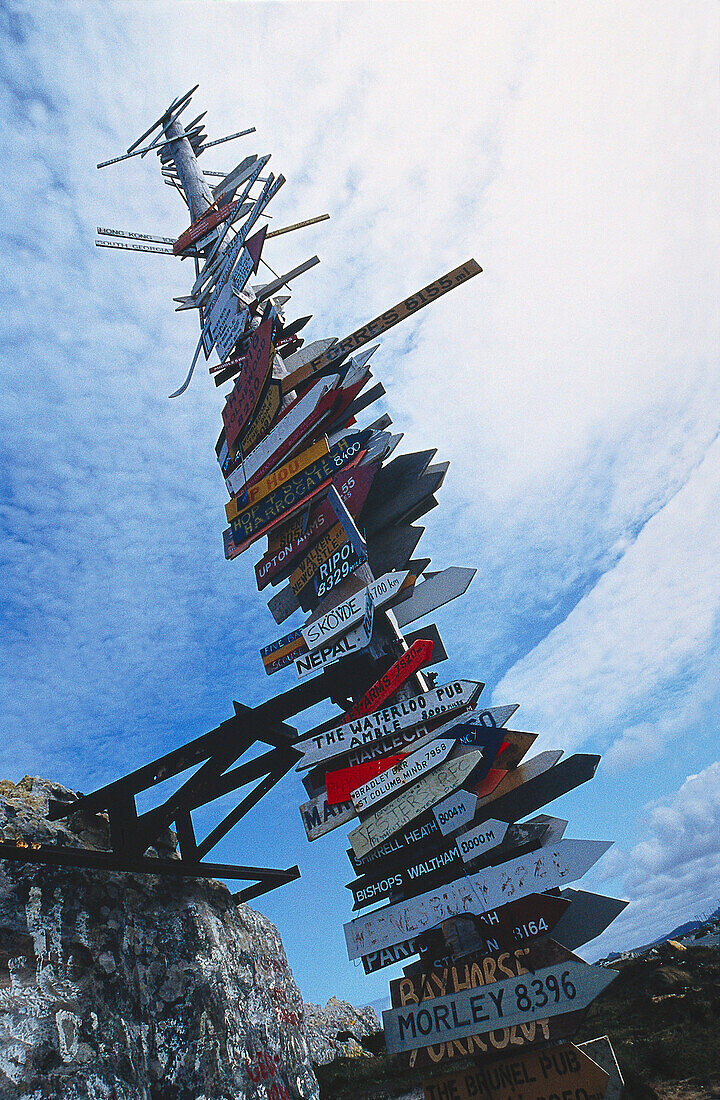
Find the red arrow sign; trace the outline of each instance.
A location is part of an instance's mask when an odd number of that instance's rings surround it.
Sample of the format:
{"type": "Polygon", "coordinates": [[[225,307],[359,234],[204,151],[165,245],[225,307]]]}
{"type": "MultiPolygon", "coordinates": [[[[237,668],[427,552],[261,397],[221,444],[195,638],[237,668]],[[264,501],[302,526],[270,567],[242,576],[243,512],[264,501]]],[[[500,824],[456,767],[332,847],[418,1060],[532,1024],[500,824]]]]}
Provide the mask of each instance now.
{"type": "Polygon", "coordinates": [[[403,683],[431,659],[433,644],[430,640],[418,639],[357,702],[353,707],[341,720],[340,724],[353,721],[380,708],[385,701],[396,692],[403,683]]]}
{"type": "Polygon", "coordinates": [[[328,803],[332,805],[348,801],[353,791],[358,787],[379,775],[404,759],[408,753],[398,754],[366,762],[358,765],[326,773],[325,779],[328,803]]]}
{"type": "Polygon", "coordinates": [[[176,256],[181,253],[196,241],[203,237],[231,214],[237,204],[234,200],[215,210],[211,210],[203,215],[193,223],[187,230],[183,232],[173,245],[173,252],[176,256]]]}

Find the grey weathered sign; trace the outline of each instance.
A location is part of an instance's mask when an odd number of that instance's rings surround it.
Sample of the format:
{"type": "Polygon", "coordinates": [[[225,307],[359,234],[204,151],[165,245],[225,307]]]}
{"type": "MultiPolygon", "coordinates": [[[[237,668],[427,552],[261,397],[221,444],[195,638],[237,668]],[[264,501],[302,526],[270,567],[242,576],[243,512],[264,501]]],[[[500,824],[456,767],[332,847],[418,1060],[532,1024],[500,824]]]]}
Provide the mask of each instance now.
{"type": "Polygon", "coordinates": [[[609,849],[611,842],[575,840],[564,840],[551,848],[542,848],[531,854],[518,857],[496,867],[487,868],[441,888],[357,918],[344,926],[349,958],[353,959],[397,942],[399,931],[407,936],[432,928],[448,918],[464,913],[480,914],[524,895],[556,888],[579,878],[609,849]]]}
{"type": "Polygon", "coordinates": [[[402,628],[464,594],[476,573],[476,569],[457,567],[449,567],[416,586],[411,598],[398,608],[395,615],[398,625],[402,628]]]}
{"type": "Polygon", "coordinates": [[[436,738],[428,744],[412,753],[392,768],[358,787],[352,794],[352,802],[358,812],[367,810],[390,795],[398,792],[424,775],[444,761],[456,743],[450,739],[436,738]]]}

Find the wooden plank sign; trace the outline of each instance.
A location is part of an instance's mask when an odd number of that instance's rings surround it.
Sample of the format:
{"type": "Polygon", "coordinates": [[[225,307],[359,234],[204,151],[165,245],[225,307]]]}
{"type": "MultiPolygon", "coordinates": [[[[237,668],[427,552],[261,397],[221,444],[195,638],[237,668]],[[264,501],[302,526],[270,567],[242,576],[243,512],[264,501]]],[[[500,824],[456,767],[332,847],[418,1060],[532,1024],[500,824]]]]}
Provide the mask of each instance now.
{"type": "Polygon", "coordinates": [[[310,650],[326,645],[360,623],[365,615],[365,593],[369,592],[373,605],[378,608],[387,604],[397,595],[409,574],[405,572],[388,573],[374,581],[367,589],[363,589],[324,613],[321,617],[314,621],[310,620],[302,629],[303,636],[310,650]]]}
{"type": "MultiPolygon", "coordinates": [[[[231,522],[232,537],[237,546],[244,549],[273,526],[278,520],[305,505],[327,485],[339,469],[344,469],[357,462],[362,453],[364,433],[360,432],[347,436],[314,462],[288,481],[241,511],[231,522]]],[[[261,482],[248,491],[251,495],[265,483],[261,482]]],[[[269,476],[274,477],[279,471],[269,476]]]]}
{"type": "Polygon", "coordinates": [[[418,726],[449,712],[470,706],[478,697],[484,686],[478,681],[457,680],[439,686],[422,695],[399,702],[395,705],[371,713],[356,722],[351,722],[317,733],[310,732],[302,737],[295,746],[304,756],[296,768],[300,770],[359,748],[378,739],[395,735],[401,731],[418,726]]]}
{"type": "Polygon", "coordinates": [[[260,652],[266,672],[270,674],[292,663],[297,653],[305,644],[300,629],[296,630],[262,648],[260,652]],[[287,657],[284,663],[276,664],[287,657]]]}
{"type": "Polygon", "coordinates": [[[387,1052],[395,1054],[416,1048],[422,1043],[430,1045],[504,1027],[516,1026],[533,1019],[533,1013],[540,1013],[546,1018],[586,1008],[613,981],[617,974],[577,959],[538,970],[531,983],[513,977],[481,989],[469,989],[434,999],[428,1003],[412,1004],[382,1012],[387,1052]]]}
{"type": "Polygon", "coordinates": [[[556,939],[570,950],[574,950],[600,935],[628,904],[626,901],[578,889],[569,888],[562,891],[562,897],[572,902],[566,914],[562,917],[556,928],[556,939]]]}
{"type": "Polygon", "coordinates": [[[430,928],[450,917],[465,913],[479,914],[518,897],[568,884],[581,877],[611,847],[611,842],[571,840],[562,840],[555,846],[510,860],[496,868],[488,868],[442,888],[355,919],[344,927],[350,960],[397,941],[397,928],[401,928],[409,935],[430,928]]]}
{"type": "Polygon", "coordinates": [[[426,286],[415,295],[410,296],[351,334],[343,340],[295,370],[283,379],[283,393],[293,390],[300,382],[335,363],[340,361],[352,352],[375,338],[431,302],[477,274],[482,270],[473,258],[466,263],[426,286]]]}
{"type": "Polygon", "coordinates": [[[235,203],[231,201],[213,210],[209,210],[193,222],[190,227],[179,236],[173,245],[173,254],[178,255],[206,235],[219,224],[230,216],[240,206],[240,202],[235,203]]]}
{"type": "Polygon", "coordinates": [[[241,374],[227,399],[222,412],[227,444],[229,448],[233,447],[238,437],[247,424],[269,375],[271,366],[271,336],[272,322],[269,317],[254,333],[245,357],[241,374]]]}
{"type": "Polygon", "coordinates": [[[482,760],[480,752],[471,752],[457,760],[448,760],[413,784],[386,806],[378,809],[348,835],[353,849],[358,856],[363,856],[380,845],[406,824],[442,799],[447,793],[460,785],[482,760]]]}
{"type": "Polygon", "coordinates": [[[351,800],[351,795],[355,789],[384,772],[406,758],[406,752],[370,761],[351,767],[328,772],[325,777],[326,783],[327,800],[331,805],[351,800]]]}
{"type": "MultiPolygon", "coordinates": [[[[474,950],[490,952],[516,948],[554,932],[555,926],[569,908],[569,902],[557,895],[532,893],[469,919],[480,934],[480,939],[474,939],[474,950]]],[[[423,934],[362,957],[365,972],[370,973],[419,953],[422,958],[404,969],[404,974],[421,973],[429,969],[453,965],[454,957],[466,953],[453,951],[438,958],[434,950],[435,940],[442,940],[442,950],[447,952],[449,936],[453,934],[459,922],[456,917],[430,936],[423,934]]]]}
{"type": "Polygon", "coordinates": [[[321,836],[350,821],[356,816],[354,808],[350,801],[339,804],[332,804],[328,800],[325,793],[303,804],[299,808],[304,827],[309,841],[313,841],[321,836]]]}
{"type": "MultiPolygon", "coordinates": [[[[254,567],[259,590],[269,583],[278,583],[304,551],[335,522],[335,517],[332,506],[325,500],[311,507],[305,528],[300,519],[285,528],[282,542],[275,539],[265,555],[254,567]]],[[[369,465],[360,464],[351,471],[341,471],[333,478],[332,483],[352,514],[357,515],[361,509],[378,467],[377,464],[369,465]]]]}
{"type": "Polygon", "coordinates": [[[424,1082],[424,1100],[491,1100],[516,1100],[520,1094],[524,1100],[545,1100],[549,1097],[565,1098],[569,1100],[604,1100],[609,1075],[578,1047],[568,1043],[547,1050],[514,1052],[512,1056],[474,1068],[470,1068],[424,1082]]]}
{"type": "MultiPolygon", "coordinates": [[[[520,977],[525,974],[531,974],[530,983],[537,971],[547,967],[579,960],[569,951],[551,939],[544,937],[531,940],[527,945],[496,952],[474,951],[438,968],[427,963],[405,969],[405,976],[390,983],[392,1006],[397,1009],[409,1003],[428,1003],[432,1008],[432,1001],[437,997],[493,984],[507,977],[520,977]]],[[[541,1020],[542,1011],[532,1018],[535,1027],[526,1028],[515,1036],[515,1045],[525,1046],[569,1037],[575,1033],[585,1014],[581,1009],[541,1020]]],[[[436,1064],[456,1058],[455,1043],[451,1041],[415,1050],[410,1055],[410,1066],[436,1064]]],[[[490,1043],[491,1036],[481,1030],[475,1035],[465,1037],[474,1041],[467,1046],[484,1053],[490,1043]]],[[[509,1029],[493,1033],[492,1038],[502,1040],[497,1045],[500,1050],[509,1029]]]]}
{"type": "Polygon", "coordinates": [[[354,790],[351,797],[357,812],[364,811],[417,780],[446,759],[455,743],[452,739],[438,738],[409,755],[405,760],[395,765],[389,772],[385,772],[354,790]]]}
{"type": "Polygon", "coordinates": [[[241,490],[241,495],[230,500],[225,504],[226,518],[230,521],[268,496],[274,491],[320,459],[324,458],[329,452],[327,440],[323,437],[309,447],[245,490],[241,490]]]}
{"type": "Polygon", "coordinates": [[[354,721],[378,709],[416,672],[427,664],[431,658],[433,645],[432,641],[423,639],[417,641],[397,659],[395,663],[364,694],[344,717],[345,722],[354,721]]]}

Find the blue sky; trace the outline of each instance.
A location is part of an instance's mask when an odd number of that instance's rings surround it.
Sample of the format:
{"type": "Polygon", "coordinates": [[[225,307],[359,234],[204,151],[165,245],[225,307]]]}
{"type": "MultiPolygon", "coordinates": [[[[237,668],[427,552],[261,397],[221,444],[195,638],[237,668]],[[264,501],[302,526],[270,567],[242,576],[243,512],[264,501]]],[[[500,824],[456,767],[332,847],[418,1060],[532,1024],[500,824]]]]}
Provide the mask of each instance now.
{"type": "MultiPolygon", "coordinates": [[[[235,3],[34,3],[0,5],[2,128],[2,388],[0,445],[2,776],[44,775],[86,792],[217,724],[231,714],[233,697],[252,705],[294,684],[294,672],[265,678],[257,651],[279,632],[252,580],[253,551],[228,564],[222,554],[224,488],[214,456],[222,399],[202,367],[185,397],[169,402],[196,345],[196,318],[173,312],[172,297],[189,291],[189,266],[172,259],[96,250],[96,225],[174,236],[186,227],[186,213],[148,158],[96,172],[96,162],[121,153],[176,95],[200,81],[195,101],[213,138],[255,125],[257,134],[204,154],[207,168],[229,171],[248,152],[273,153],[271,167],[289,179],[269,210],[278,225],[328,211],[330,223],[267,243],[267,260],[280,271],[318,252],[323,263],[296,282],[291,317],[312,313],[307,339],[342,335],[472,255],[485,271],[387,336],[372,362],[405,451],[434,445],[452,465],[420,548],[437,566],[472,565],[479,571],[466,597],[436,615],[450,656],[441,676],[485,679],[488,700],[522,704],[513,725],[540,733],[535,747],[603,753],[597,779],[549,809],[571,820],[567,836],[615,839],[616,844],[582,884],[632,899],[629,908],[587,952],[589,958],[647,939],[718,903],[720,895],[719,635],[720,374],[718,370],[718,15],[714,5],[235,3]]],[[[370,978],[346,959],[342,923],[351,916],[344,829],[308,846],[297,810],[304,788],[291,775],[221,844],[212,858],[302,868],[303,879],[257,902],[278,925],[304,998],[322,1002],[333,993],[363,1004],[385,995],[390,969],[370,978]]]]}

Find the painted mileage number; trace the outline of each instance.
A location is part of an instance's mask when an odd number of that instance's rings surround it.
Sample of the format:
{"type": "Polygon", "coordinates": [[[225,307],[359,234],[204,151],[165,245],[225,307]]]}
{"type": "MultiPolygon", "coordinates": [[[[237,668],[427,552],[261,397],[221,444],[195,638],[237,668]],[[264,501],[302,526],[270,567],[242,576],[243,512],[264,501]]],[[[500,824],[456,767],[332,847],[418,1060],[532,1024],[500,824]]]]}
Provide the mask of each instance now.
{"type": "Polygon", "coordinates": [[[570,979],[570,970],[564,970],[559,978],[553,973],[542,979],[538,977],[527,983],[523,982],[517,983],[514,987],[514,993],[518,1010],[524,1012],[541,1009],[550,1003],[558,1003],[562,997],[568,1000],[573,1000],[576,996],[576,988],[570,979]]]}
{"type": "Polygon", "coordinates": [[[545,918],[541,918],[537,921],[529,921],[513,928],[512,933],[516,940],[520,941],[536,937],[549,931],[545,918]]]}

